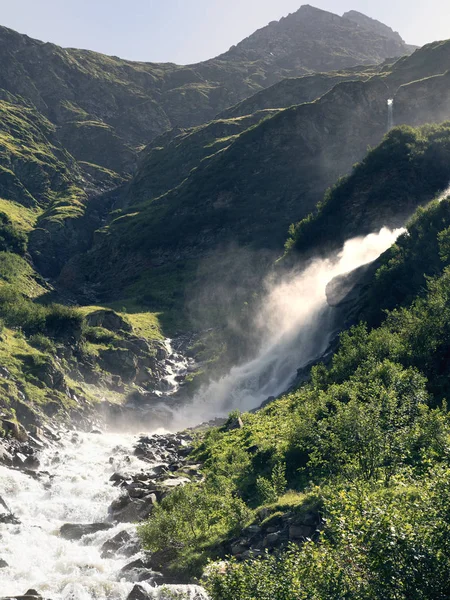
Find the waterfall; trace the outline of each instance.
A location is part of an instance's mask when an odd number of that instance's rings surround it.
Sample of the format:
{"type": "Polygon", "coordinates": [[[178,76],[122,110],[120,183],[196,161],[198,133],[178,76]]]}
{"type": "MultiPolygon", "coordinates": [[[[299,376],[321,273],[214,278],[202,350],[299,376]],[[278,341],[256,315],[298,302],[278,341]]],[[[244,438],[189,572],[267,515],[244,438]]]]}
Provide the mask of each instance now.
{"type": "Polygon", "coordinates": [[[228,374],[200,389],[191,403],[173,415],[173,428],[179,428],[227,414],[234,409],[245,411],[257,408],[268,397],[278,395],[285,391],[294,380],[297,370],[324,354],[335,332],[336,309],[329,307],[326,301],[326,285],[337,276],[351,271],[378,258],[380,254],[389,248],[404,230],[400,229],[393,231],[383,227],[379,232],[347,241],[337,256],[316,260],[299,273],[291,273],[280,282],[268,282],[265,301],[256,321],[262,332],[262,343],[254,358],[243,364],[233,367],[228,374]]]}
{"type": "Polygon", "coordinates": [[[388,112],[388,126],[387,130],[390,131],[394,126],[394,101],[393,99],[389,99],[387,100],[388,112]]]}

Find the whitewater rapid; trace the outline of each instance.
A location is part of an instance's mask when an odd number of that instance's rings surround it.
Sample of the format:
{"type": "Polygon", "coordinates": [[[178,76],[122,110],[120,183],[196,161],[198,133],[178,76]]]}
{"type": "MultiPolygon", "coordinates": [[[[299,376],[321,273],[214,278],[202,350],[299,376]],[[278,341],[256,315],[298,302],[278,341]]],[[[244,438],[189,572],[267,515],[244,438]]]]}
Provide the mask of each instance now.
{"type": "MultiPolygon", "coordinates": [[[[101,548],[104,542],[123,530],[135,530],[134,525],[120,524],[109,530],[86,536],[80,541],[68,541],[59,536],[60,527],[66,523],[78,523],[85,524],[106,521],[108,505],[121,493],[109,480],[114,471],[134,473],[143,470],[144,463],[133,456],[133,447],[137,438],[133,435],[69,433],[62,440],[62,446],[49,448],[41,454],[41,471],[48,471],[51,476],[36,480],[21,472],[0,466],[0,494],[20,521],[20,525],[0,525],[0,557],[10,566],[0,569],[0,596],[19,595],[32,587],[50,600],[125,600],[135,584],[122,577],[119,570],[134,559],[120,557],[105,559],[101,557],[101,548]]],[[[155,598],[163,597],[161,589],[153,588],[155,598]]],[[[195,590],[186,588],[186,597],[195,590]]],[[[153,465],[145,463],[145,471],[153,465]]]]}

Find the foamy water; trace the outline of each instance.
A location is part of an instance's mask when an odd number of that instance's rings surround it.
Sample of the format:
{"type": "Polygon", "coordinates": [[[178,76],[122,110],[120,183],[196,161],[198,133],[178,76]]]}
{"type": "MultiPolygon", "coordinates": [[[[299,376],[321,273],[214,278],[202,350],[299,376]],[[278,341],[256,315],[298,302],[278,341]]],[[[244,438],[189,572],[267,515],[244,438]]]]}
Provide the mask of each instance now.
{"type": "MultiPolygon", "coordinates": [[[[125,600],[135,584],[126,581],[118,572],[134,558],[103,559],[100,554],[103,543],[121,531],[134,529],[134,525],[120,524],[112,529],[84,537],[81,541],[70,541],[59,537],[59,528],[66,523],[87,524],[106,520],[108,506],[121,492],[108,481],[115,471],[140,472],[145,464],[133,456],[132,451],[136,438],[130,435],[106,434],[77,434],[72,442],[69,434],[63,448],[46,450],[42,457],[42,470],[47,470],[54,476],[49,485],[48,477],[39,482],[20,472],[0,467],[0,493],[10,508],[21,521],[21,525],[0,525],[0,557],[10,565],[0,570],[0,596],[21,594],[32,587],[51,600],[125,600]]],[[[153,587],[156,599],[163,592],[153,587]]],[[[188,588],[186,594],[194,594],[194,588],[188,588]]]]}

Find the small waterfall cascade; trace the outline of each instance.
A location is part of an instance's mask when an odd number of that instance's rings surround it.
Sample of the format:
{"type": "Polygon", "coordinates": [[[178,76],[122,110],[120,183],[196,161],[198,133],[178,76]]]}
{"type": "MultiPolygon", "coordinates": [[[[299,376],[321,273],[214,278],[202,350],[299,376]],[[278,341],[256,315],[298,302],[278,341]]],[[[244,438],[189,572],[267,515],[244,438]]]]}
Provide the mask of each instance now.
{"type": "Polygon", "coordinates": [[[387,100],[388,112],[388,121],[387,130],[390,131],[394,126],[394,99],[389,99],[387,100]]]}

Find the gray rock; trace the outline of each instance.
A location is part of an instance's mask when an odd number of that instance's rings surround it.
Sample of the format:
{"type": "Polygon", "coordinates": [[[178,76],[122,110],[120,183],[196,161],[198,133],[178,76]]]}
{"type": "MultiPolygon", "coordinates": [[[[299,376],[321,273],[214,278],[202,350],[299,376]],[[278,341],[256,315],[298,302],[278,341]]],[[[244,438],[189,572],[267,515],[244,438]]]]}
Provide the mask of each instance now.
{"type": "Polygon", "coordinates": [[[275,532],[273,533],[269,533],[264,540],[264,547],[269,548],[277,546],[282,542],[282,538],[279,532],[275,532]]]}
{"type": "Polygon", "coordinates": [[[119,554],[128,557],[132,556],[140,551],[141,547],[138,539],[132,537],[128,531],[125,530],[120,532],[115,536],[107,541],[102,545],[101,552],[102,558],[112,558],[119,554]]]}
{"type": "Polygon", "coordinates": [[[131,332],[132,328],[131,325],[123,318],[112,310],[102,309],[91,313],[86,316],[86,321],[89,326],[94,327],[102,327],[114,332],[123,331],[131,332]]]}
{"type": "Polygon", "coordinates": [[[137,584],[133,587],[133,588],[129,595],[128,594],[127,600],[150,600],[151,596],[147,593],[141,585],[137,584]]]}
{"type": "Polygon", "coordinates": [[[63,525],[60,529],[60,535],[64,538],[70,540],[80,540],[83,536],[96,533],[100,531],[111,529],[114,525],[107,523],[95,523],[93,524],[67,524],[63,525]]]}
{"type": "Polygon", "coordinates": [[[13,458],[11,454],[2,446],[0,446],[0,464],[2,464],[8,466],[12,466],[13,458]]]}
{"type": "Polygon", "coordinates": [[[231,552],[233,556],[241,555],[242,554],[248,550],[248,545],[244,545],[241,540],[239,542],[233,545],[231,549],[231,552]]]}
{"type": "Polygon", "coordinates": [[[5,524],[17,525],[20,524],[20,520],[13,514],[8,506],[0,495],[0,523],[5,524]]]}
{"type": "Polygon", "coordinates": [[[1,559],[0,560],[0,569],[3,568],[5,568],[9,566],[7,562],[5,560],[1,559]]]}

